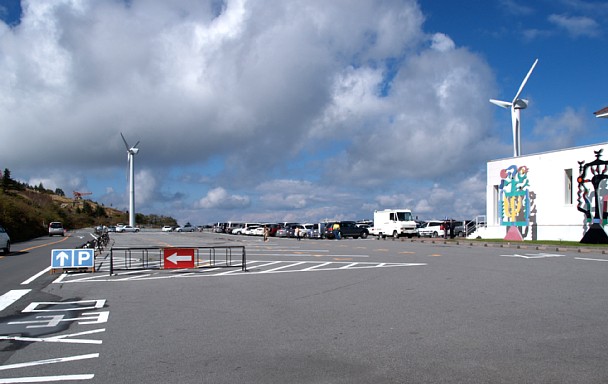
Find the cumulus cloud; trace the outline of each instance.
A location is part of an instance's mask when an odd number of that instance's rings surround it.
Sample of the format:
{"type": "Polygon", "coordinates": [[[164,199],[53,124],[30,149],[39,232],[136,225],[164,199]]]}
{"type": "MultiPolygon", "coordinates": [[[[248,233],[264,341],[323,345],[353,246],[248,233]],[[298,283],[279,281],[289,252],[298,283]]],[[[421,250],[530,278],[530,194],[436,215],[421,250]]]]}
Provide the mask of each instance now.
{"type": "Polygon", "coordinates": [[[443,52],[449,51],[455,48],[455,44],[452,39],[448,36],[442,33],[435,33],[432,38],[431,48],[438,51],[443,52]]]}
{"type": "Polygon", "coordinates": [[[197,207],[207,209],[221,208],[224,209],[236,209],[248,207],[250,203],[250,198],[247,196],[233,194],[229,194],[223,187],[218,187],[209,191],[205,197],[201,198],[198,202],[197,207]]]}
{"type": "Polygon", "coordinates": [[[413,204],[428,197],[407,195],[415,192],[410,182],[458,178],[476,171],[495,143],[491,130],[491,108],[486,99],[494,94],[494,79],[489,67],[479,55],[460,47],[445,33],[426,34],[423,29],[424,17],[416,0],[388,1],[244,1],[98,1],[40,0],[23,2],[23,16],[20,25],[0,31],[0,118],[6,131],[0,143],[0,160],[16,173],[29,174],[31,180],[44,180],[49,186],[108,189],[104,202],[116,206],[126,205],[125,151],[120,132],[131,142],[141,141],[136,159],[136,207],[170,215],[175,207],[203,216],[211,210],[217,216],[232,214],[282,218],[295,216],[353,218],[378,204],[413,204]],[[66,178],[49,172],[49,168],[62,170],[81,182],[72,185],[66,178]]]}

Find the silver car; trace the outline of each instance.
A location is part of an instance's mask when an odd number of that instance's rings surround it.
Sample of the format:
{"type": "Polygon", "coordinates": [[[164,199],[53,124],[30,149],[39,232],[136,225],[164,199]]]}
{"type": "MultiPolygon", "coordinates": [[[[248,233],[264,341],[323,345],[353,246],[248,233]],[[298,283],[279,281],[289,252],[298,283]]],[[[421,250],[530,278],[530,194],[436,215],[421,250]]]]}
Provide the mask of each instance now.
{"type": "Polygon", "coordinates": [[[51,222],[48,227],[49,231],[49,236],[58,235],[63,236],[65,235],[64,230],[64,229],[61,222],[51,222]]]}
{"type": "Polygon", "coordinates": [[[10,238],[8,234],[5,229],[1,226],[0,227],[0,248],[3,252],[4,254],[8,254],[10,251],[10,238]]]}

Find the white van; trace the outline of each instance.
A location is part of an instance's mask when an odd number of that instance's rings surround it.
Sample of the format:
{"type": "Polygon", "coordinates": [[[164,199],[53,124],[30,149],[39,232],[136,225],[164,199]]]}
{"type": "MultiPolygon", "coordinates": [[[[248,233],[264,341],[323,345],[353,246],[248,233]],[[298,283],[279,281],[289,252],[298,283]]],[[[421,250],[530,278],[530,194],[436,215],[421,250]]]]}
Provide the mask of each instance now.
{"type": "Polygon", "coordinates": [[[371,234],[380,237],[392,236],[396,238],[400,236],[405,236],[412,237],[417,234],[416,227],[416,222],[413,220],[411,211],[407,209],[387,209],[383,210],[378,210],[374,211],[374,226],[370,229],[371,234]]]}

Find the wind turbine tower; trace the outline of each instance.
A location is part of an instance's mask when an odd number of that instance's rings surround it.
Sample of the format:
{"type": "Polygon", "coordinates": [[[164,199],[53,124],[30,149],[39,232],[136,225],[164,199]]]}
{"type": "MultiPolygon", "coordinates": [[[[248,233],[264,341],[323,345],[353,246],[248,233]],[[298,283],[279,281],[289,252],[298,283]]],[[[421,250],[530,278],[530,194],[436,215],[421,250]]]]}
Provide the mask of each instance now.
{"type": "Polygon", "coordinates": [[[134,173],[134,155],[138,154],[139,148],[136,147],[139,143],[139,140],[134,146],[130,147],[129,146],[123,134],[121,133],[122,138],[126,147],[128,155],[129,175],[129,225],[135,228],[135,196],[134,173]]]}
{"type": "Polygon", "coordinates": [[[528,100],[519,98],[525,85],[538,62],[538,59],[536,59],[520,86],[517,93],[511,102],[490,99],[490,102],[503,108],[510,108],[512,121],[513,141],[514,157],[519,157],[521,154],[521,122],[520,120],[521,110],[527,108],[528,104],[528,100]]]}

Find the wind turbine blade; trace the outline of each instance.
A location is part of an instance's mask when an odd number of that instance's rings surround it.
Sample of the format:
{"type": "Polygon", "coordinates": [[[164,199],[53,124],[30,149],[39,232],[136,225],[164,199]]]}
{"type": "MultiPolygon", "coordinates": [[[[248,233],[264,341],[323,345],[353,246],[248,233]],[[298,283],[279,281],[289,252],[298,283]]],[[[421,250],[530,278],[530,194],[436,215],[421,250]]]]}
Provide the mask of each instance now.
{"type": "Polygon", "coordinates": [[[494,104],[500,107],[505,108],[510,108],[512,104],[511,102],[502,101],[493,99],[490,99],[489,101],[494,104]]]}
{"type": "Polygon", "coordinates": [[[530,76],[538,62],[538,59],[536,59],[526,76],[521,84],[517,93],[513,100],[513,104],[518,99],[522,91],[530,76]]]}
{"type": "Polygon", "coordinates": [[[127,142],[123,134],[121,132],[120,134],[121,136],[127,149],[127,151],[129,151],[129,147],[127,142]]]}
{"type": "Polygon", "coordinates": [[[131,148],[136,148],[137,146],[140,142],[139,140],[137,143],[136,141],[136,144],[131,148]]]}

